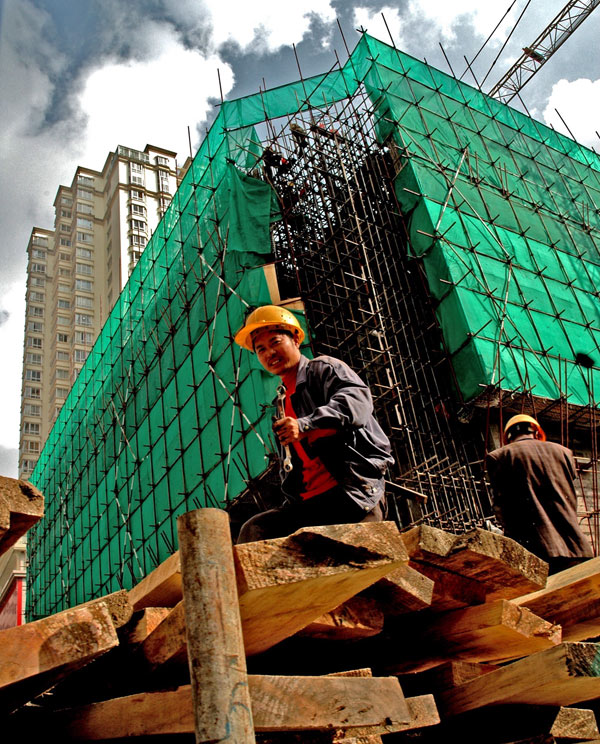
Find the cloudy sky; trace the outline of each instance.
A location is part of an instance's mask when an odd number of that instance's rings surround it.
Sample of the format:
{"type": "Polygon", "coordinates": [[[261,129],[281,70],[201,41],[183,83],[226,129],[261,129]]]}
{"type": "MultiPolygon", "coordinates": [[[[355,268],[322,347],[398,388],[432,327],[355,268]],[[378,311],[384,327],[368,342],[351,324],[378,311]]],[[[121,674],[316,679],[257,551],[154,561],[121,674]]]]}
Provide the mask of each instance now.
{"type": "MultiPolygon", "coordinates": [[[[487,91],[521,54],[522,47],[531,44],[566,4],[566,0],[401,0],[207,0],[0,0],[0,353],[0,474],[16,476],[24,313],[26,246],[33,226],[52,228],[54,199],[59,184],[70,184],[77,164],[101,170],[108,153],[119,144],[142,150],[148,142],[177,151],[182,164],[188,151],[188,126],[195,152],[219,99],[219,74],[224,97],[229,99],[255,92],[264,81],[269,88],[299,78],[292,45],[296,45],[302,73],[306,76],[329,69],[338,57],[346,59],[338,21],[350,49],[359,41],[358,26],[389,42],[382,13],[398,47],[448,72],[441,45],[458,77],[465,71],[465,55],[473,64],[473,71],[487,91]],[[523,18],[509,37],[521,13],[523,18]]],[[[564,131],[557,109],[579,142],[600,149],[600,56],[598,52],[600,12],[596,10],[522,91],[522,98],[533,116],[564,131]]],[[[463,79],[474,83],[469,72],[463,79]]]]}

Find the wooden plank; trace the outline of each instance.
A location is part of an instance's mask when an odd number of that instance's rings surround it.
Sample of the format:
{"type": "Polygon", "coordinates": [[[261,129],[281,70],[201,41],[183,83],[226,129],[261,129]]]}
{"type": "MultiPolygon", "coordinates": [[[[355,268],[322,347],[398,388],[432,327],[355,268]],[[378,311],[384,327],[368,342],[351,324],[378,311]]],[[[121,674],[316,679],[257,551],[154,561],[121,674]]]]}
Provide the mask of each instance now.
{"type": "Polygon", "coordinates": [[[485,706],[503,703],[524,703],[542,705],[564,706],[595,699],[600,697],[600,649],[595,643],[573,643],[567,642],[516,661],[458,687],[438,693],[438,704],[443,715],[453,715],[485,706]]]}
{"type": "Polygon", "coordinates": [[[463,535],[454,535],[426,525],[421,525],[401,534],[411,560],[438,566],[443,569],[482,582],[486,587],[488,600],[503,598],[508,599],[525,593],[543,588],[546,583],[548,567],[546,563],[510,538],[485,530],[477,528],[463,535]]]}
{"type": "Polygon", "coordinates": [[[0,555],[4,553],[38,521],[44,516],[44,499],[42,493],[29,482],[0,475],[0,555]]]}
{"type": "MultiPolygon", "coordinates": [[[[391,725],[410,721],[410,713],[396,678],[354,678],[257,676],[249,675],[248,679],[255,731],[307,731],[365,726],[391,725]]],[[[71,736],[80,740],[107,740],[132,736],[190,733],[194,732],[194,716],[191,687],[187,685],[171,690],[138,694],[51,713],[52,732],[56,735],[71,736]]]]}
{"type": "Polygon", "coordinates": [[[160,624],[170,612],[171,608],[159,607],[149,607],[135,613],[128,625],[120,630],[119,636],[122,644],[134,647],[143,643],[148,637],[160,624]]]}
{"type": "Polygon", "coordinates": [[[362,592],[363,596],[374,599],[386,616],[395,616],[428,608],[432,603],[434,592],[434,581],[417,568],[406,565],[393,571],[362,592]]]}
{"type": "Polygon", "coordinates": [[[100,602],[90,606],[65,611],[31,623],[0,631],[0,709],[7,713],[51,687],[68,674],[117,645],[118,638],[107,607],[100,602]]]}
{"type": "Polygon", "coordinates": [[[251,703],[238,599],[232,544],[228,513],[218,509],[205,508],[183,514],[177,519],[183,591],[186,634],[195,728],[196,742],[228,742],[238,744],[254,744],[255,740],[251,703]]]}
{"type": "Polygon", "coordinates": [[[182,598],[181,570],[179,552],[177,551],[168,558],[129,591],[130,602],[135,611],[150,607],[174,607],[182,598]]]}
{"type": "Polygon", "coordinates": [[[119,590],[119,591],[94,599],[80,605],[74,606],[71,610],[87,607],[91,607],[97,604],[103,604],[108,608],[114,627],[118,629],[127,624],[133,615],[133,608],[129,599],[129,594],[127,590],[119,590]]]}
{"type": "Polygon", "coordinates": [[[558,573],[550,576],[544,589],[517,598],[513,601],[520,606],[526,607],[536,614],[550,621],[561,624],[563,628],[563,640],[572,641],[580,641],[600,635],[600,557],[596,557],[558,573]]]}
{"type": "Polygon", "coordinates": [[[399,679],[403,690],[411,696],[433,693],[460,685],[497,669],[498,665],[452,660],[420,672],[401,675],[399,679]]]}
{"type": "Polygon", "coordinates": [[[321,615],[332,610],[391,571],[406,564],[408,559],[396,526],[390,522],[381,522],[304,528],[287,537],[235,546],[235,554],[241,615],[247,656],[260,653],[305,627],[321,615]]]}
{"type": "Polygon", "coordinates": [[[188,666],[188,662],[184,604],[182,600],[171,610],[141,644],[140,651],[147,663],[149,669],[153,670],[165,664],[188,666]]]}
{"type": "Polygon", "coordinates": [[[384,615],[375,600],[360,596],[355,596],[333,610],[319,617],[299,632],[299,635],[308,637],[331,640],[354,640],[374,636],[382,631],[384,623],[384,615]]]}
{"type": "Polygon", "coordinates": [[[462,576],[434,565],[412,561],[408,564],[434,583],[431,605],[432,610],[438,612],[462,608],[477,604],[481,604],[486,601],[487,591],[486,586],[479,581],[466,576],[462,576]]]}

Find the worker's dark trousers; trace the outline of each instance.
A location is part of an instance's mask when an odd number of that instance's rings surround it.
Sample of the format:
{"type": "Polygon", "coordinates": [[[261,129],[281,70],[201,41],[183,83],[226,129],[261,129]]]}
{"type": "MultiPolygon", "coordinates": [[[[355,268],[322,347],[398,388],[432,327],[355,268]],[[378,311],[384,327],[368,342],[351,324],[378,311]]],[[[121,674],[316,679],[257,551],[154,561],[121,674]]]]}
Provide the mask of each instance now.
{"type": "Polygon", "coordinates": [[[339,487],[309,499],[285,505],[279,508],[266,511],[256,515],[243,524],[237,540],[237,544],[286,536],[300,528],[310,526],[367,522],[377,522],[385,520],[385,497],[370,511],[365,511],[339,487]]]}

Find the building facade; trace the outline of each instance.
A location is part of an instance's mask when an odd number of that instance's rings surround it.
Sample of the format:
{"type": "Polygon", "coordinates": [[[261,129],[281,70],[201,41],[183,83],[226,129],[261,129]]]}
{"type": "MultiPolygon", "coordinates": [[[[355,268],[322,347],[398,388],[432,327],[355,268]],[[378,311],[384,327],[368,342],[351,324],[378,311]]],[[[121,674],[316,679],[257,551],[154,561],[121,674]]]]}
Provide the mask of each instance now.
{"type": "MultiPolygon", "coordinates": [[[[28,257],[19,461],[19,477],[26,479],[31,473],[56,418],[108,315],[152,234],[166,210],[177,187],[176,152],[148,145],[143,151],[120,146],[108,155],[101,172],[81,166],[76,169],[71,185],[59,185],[54,205],[55,213],[54,230],[33,227],[27,249],[28,257]]],[[[24,540],[0,564],[0,623],[15,624],[14,620],[22,621],[23,615],[24,549],[24,540]]]]}

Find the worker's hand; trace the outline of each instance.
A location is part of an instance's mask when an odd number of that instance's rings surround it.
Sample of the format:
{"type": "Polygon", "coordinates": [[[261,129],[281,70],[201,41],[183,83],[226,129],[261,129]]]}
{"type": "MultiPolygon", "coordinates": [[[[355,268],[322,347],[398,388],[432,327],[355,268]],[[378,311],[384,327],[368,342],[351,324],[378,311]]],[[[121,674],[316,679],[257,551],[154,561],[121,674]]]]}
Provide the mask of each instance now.
{"type": "Polygon", "coordinates": [[[303,432],[300,432],[297,419],[290,417],[284,417],[273,422],[273,430],[283,446],[288,445],[305,437],[307,433],[303,432]]]}

